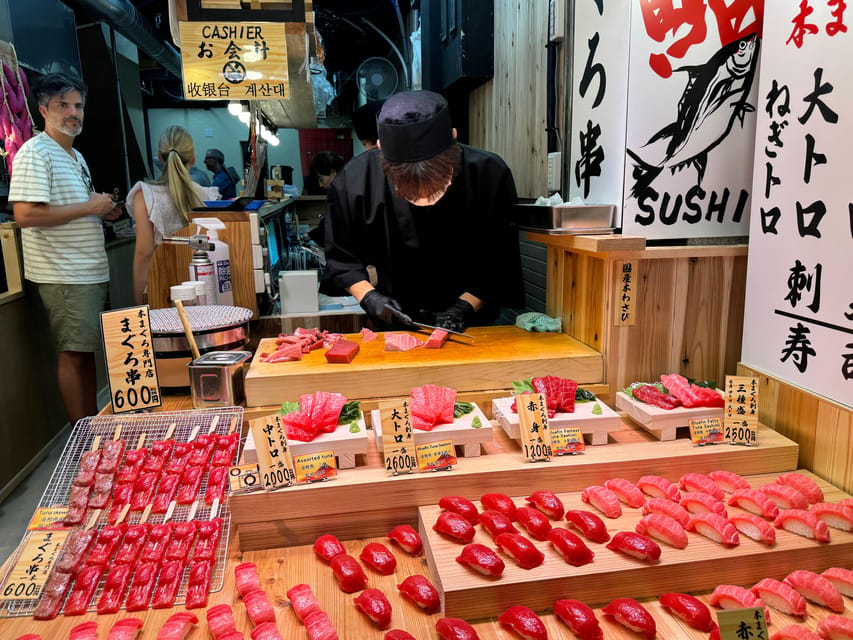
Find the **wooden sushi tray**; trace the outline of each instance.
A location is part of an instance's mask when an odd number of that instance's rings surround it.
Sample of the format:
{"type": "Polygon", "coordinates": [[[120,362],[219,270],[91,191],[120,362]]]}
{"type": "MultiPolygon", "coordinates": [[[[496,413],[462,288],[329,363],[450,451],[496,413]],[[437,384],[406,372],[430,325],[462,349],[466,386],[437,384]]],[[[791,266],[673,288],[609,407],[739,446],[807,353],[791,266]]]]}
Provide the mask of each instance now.
{"type": "MultiPolygon", "coordinates": [[[[311,351],[300,361],[277,363],[259,362],[258,354],[275,350],[275,338],[261,340],[245,378],[246,400],[249,407],[281,404],[282,400],[321,390],[340,393],[351,399],[407,396],[412,388],[428,383],[439,383],[461,392],[508,388],[508,381],[539,375],[554,375],[575,380],[581,384],[600,382],[603,378],[603,365],[600,353],[563,333],[531,333],[514,326],[471,327],[467,331],[474,336],[473,342],[462,338],[450,340],[440,349],[417,348],[406,352],[384,352],[384,334],[380,333],[374,341],[362,342],[360,334],[346,334],[346,338],[360,345],[360,351],[350,364],[331,364],[326,361],[323,348],[311,351]]],[[[411,333],[423,341],[426,336],[420,333],[411,333]]]]}
{"type": "MultiPolygon", "coordinates": [[[[413,435],[416,447],[418,445],[451,439],[459,457],[475,457],[481,454],[481,444],[491,443],[493,439],[493,425],[474,402],[474,410],[468,414],[456,419],[453,423],[437,425],[430,431],[413,429],[413,435]],[[481,426],[476,428],[472,426],[474,418],[478,418],[481,426]]],[[[379,410],[373,410],[371,414],[371,423],[373,428],[377,450],[383,451],[382,428],[379,410]]]]}
{"type": "MultiPolygon", "coordinates": [[[[552,430],[564,427],[580,427],[582,433],[591,445],[599,445],[608,444],[608,432],[617,431],[622,428],[622,420],[618,413],[614,411],[599,398],[594,402],[575,402],[575,413],[565,413],[559,412],[547,422],[552,430]],[[601,409],[601,415],[596,415],[591,412],[597,403],[601,409]]],[[[521,434],[518,414],[511,409],[514,397],[495,398],[492,402],[492,414],[494,418],[511,439],[521,442],[521,434]]]]}
{"type": "Polygon", "coordinates": [[[690,408],[680,407],[669,410],[663,409],[647,403],[641,402],[620,391],[616,395],[616,406],[651,434],[663,441],[675,439],[677,428],[688,426],[688,421],[693,419],[714,418],[723,418],[723,407],[702,407],[690,408]]]}
{"type": "MultiPolygon", "coordinates": [[[[588,543],[595,555],[592,563],[579,567],[568,565],[549,542],[532,541],[546,557],[542,566],[529,570],[520,569],[509,557],[504,557],[506,568],[502,576],[496,579],[482,577],[454,560],[464,546],[433,531],[432,527],[441,510],[437,505],[419,508],[419,530],[425,546],[425,554],[441,597],[446,616],[474,619],[496,616],[513,604],[523,603],[537,611],[549,610],[556,599],[569,597],[581,600],[592,606],[602,606],[615,597],[651,598],[668,591],[691,592],[711,591],[719,584],[750,586],[763,577],[781,578],[797,568],[820,572],[832,566],[848,566],[844,559],[853,558],[853,533],[831,529],[831,541],[824,544],[777,528],[777,542],[771,548],[741,535],[739,546],[725,547],[694,532],[688,532],[689,546],[680,550],[661,543],[662,554],[659,563],[650,564],[607,549],[604,544],[588,543]]],[[[611,536],[618,531],[633,531],[643,511],[623,506],[623,515],[617,519],[603,518],[611,536]]],[[[803,472],[819,482],[828,502],[836,502],[847,495],[811,473],[803,472]]],[[[567,509],[596,510],[580,500],[580,492],[559,494],[567,509]]],[[[754,487],[774,481],[778,474],[763,474],[746,477],[754,487]]],[[[475,541],[494,548],[491,536],[478,524],[475,541]]],[[[525,504],[524,497],[514,498],[518,507],[525,504]]],[[[676,481],[679,475],[662,472],[668,478],[676,481]]],[[[740,510],[735,507],[728,507],[730,514],[740,510]]],[[[530,489],[549,488],[543,484],[530,489]]]]}

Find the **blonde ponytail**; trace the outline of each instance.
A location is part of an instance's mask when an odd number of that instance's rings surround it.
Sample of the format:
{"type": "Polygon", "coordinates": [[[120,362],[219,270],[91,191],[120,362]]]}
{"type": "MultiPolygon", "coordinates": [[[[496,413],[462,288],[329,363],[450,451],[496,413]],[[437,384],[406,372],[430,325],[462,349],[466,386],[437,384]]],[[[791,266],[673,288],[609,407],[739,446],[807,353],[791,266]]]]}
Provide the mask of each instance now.
{"type": "Polygon", "coordinates": [[[184,223],[188,223],[188,214],[193,208],[201,206],[202,202],[190,177],[187,165],[194,161],[194,147],[191,135],[182,127],[174,125],[167,128],[161,135],[158,145],[158,154],[164,162],[164,172],[155,183],[167,185],[169,191],[175,205],[183,219],[184,223]]]}

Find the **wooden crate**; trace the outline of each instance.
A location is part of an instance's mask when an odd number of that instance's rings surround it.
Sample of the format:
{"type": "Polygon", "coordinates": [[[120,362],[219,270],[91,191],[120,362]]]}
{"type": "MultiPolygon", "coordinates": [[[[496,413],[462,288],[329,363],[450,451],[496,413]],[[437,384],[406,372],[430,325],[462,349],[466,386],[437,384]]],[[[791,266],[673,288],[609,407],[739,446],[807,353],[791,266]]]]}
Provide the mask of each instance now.
{"type": "MultiPolygon", "coordinates": [[[[569,597],[579,599],[592,606],[605,604],[615,597],[650,598],[669,591],[692,592],[711,590],[717,585],[728,583],[750,586],[763,577],[782,578],[792,570],[803,569],[819,572],[833,566],[848,566],[843,559],[853,558],[853,533],[832,529],[830,543],[817,542],[783,530],[777,530],[777,541],[772,548],[741,535],[739,546],[727,547],[715,543],[696,533],[688,533],[688,548],[678,550],[661,543],[662,553],[659,563],[649,564],[606,549],[604,544],[588,543],[595,555],[593,562],[581,567],[569,566],[549,542],[532,541],[546,557],[542,566],[529,570],[520,569],[509,557],[505,558],[506,568],[500,579],[486,578],[457,563],[455,558],[464,546],[438,534],[431,528],[441,510],[436,505],[419,508],[419,526],[434,583],[442,595],[444,616],[472,619],[497,616],[511,605],[522,603],[538,612],[552,609],[554,600],[569,597]]],[[[633,531],[642,511],[623,506],[623,515],[616,520],[604,518],[611,536],[618,531],[633,531]]],[[[836,501],[847,495],[816,476],[804,472],[820,483],[827,501],[836,501]]],[[[559,494],[567,509],[592,509],[581,501],[579,493],[559,494]]],[[[746,478],[756,487],[774,480],[777,474],[765,474],[746,478]]],[[[491,536],[478,525],[475,541],[494,548],[491,536]]],[[[524,504],[524,498],[516,498],[518,506],[524,504]]],[[[728,507],[732,513],[740,510],[734,507],[728,507]]]]}
{"type": "Polygon", "coordinates": [[[620,391],[616,396],[616,406],[623,411],[651,434],[663,441],[676,439],[676,429],[688,426],[688,421],[693,419],[718,418],[723,419],[723,408],[702,407],[690,408],[683,407],[667,410],[637,400],[620,391]]]}
{"type": "MultiPolygon", "coordinates": [[[[621,416],[597,398],[595,402],[575,403],[575,413],[557,413],[548,421],[551,429],[555,429],[563,427],[580,427],[585,439],[592,445],[602,445],[608,443],[608,433],[620,430],[622,426],[621,416]],[[601,415],[593,415],[592,410],[597,402],[602,410],[601,415]]],[[[492,413],[494,418],[509,437],[518,442],[522,441],[518,414],[510,409],[515,397],[495,398],[492,403],[492,413]]]]}

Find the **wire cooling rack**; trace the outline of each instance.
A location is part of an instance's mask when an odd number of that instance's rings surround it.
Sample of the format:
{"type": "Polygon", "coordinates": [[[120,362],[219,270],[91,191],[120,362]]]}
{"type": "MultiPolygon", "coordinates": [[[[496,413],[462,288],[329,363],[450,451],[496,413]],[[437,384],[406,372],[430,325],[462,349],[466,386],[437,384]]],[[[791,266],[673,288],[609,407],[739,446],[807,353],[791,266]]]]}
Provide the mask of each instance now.
{"type": "MultiPolygon", "coordinates": [[[[77,474],[81,455],[92,448],[96,437],[100,436],[100,446],[118,436],[126,441],[126,450],[150,446],[152,442],[164,439],[168,431],[172,430],[171,438],[178,442],[186,442],[200,433],[215,433],[221,435],[242,429],[243,407],[223,407],[186,411],[88,417],[77,421],[37,508],[67,507],[72,483],[77,474]]],[[[195,505],[176,505],[170,518],[174,523],[192,519],[203,521],[218,516],[223,519],[223,529],[211,575],[210,593],[222,590],[231,521],[227,487],[217,514],[211,514],[211,508],[203,502],[209,476],[205,473],[198,493],[199,499],[195,505]]],[[[27,616],[32,615],[41,598],[27,600],[0,601],[0,618],[27,616]]],[[[21,542],[11,560],[0,584],[0,593],[32,533],[29,529],[24,533],[21,542]]],[[[188,567],[184,573],[175,606],[185,603],[188,567]]],[[[93,526],[99,530],[107,524],[109,508],[104,508],[93,526]]],[[[143,511],[128,512],[123,522],[133,524],[140,522],[143,511]]],[[[104,576],[92,599],[89,611],[93,611],[102,591],[104,576]]],[[[165,514],[151,514],[146,521],[154,524],[164,523],[165,514]]],[[[232,465],[238,460],[244,441],[242,436],[232,465]]],[[[92,514],[90,509],[82,527],[87,525],[92,514]]]]}

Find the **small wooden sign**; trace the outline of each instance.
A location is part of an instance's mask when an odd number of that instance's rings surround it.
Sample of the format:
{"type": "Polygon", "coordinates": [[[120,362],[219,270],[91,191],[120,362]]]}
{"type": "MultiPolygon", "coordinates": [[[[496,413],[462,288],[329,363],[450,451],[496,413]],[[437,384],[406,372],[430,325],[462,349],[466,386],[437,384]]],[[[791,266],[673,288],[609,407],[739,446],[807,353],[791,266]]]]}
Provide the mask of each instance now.
{"type": "Polygon", "coordinates": [[[229,487],[232,494],[239,494],[265,488],[261,481],[260,469],[258,463],[251,463],[229,467],[229,487]]]}
{"type": "Polygon", "coordinates": [[[294,462],[291,458],[286,437],[286,430],[279,414],[273,414],[249,421],[257,453],[260,478],[260,483],[266,490],[272,490],[292,485],[295,478],[294,462]]]}
{"type": "Polygon", "coordinates": [[[391,475],[397,475],[401,473],[411,473],[418,468],[416,453],[408,401],[400,402],[383,402],[379,404],[380,419],[382,423],[382,434],[383,454],[386,472],[391,475]]]}
{"type": "Polygon", "coordinates": [[[64,521],[67,511],[67,507],[44,507],[36,509],[27,527],[28,531],[39,530],[61,530],[66,529],[64,521]]]}
{"type": "Polygon", "coordinates": [[[310,483],[318,481],[325,481],[337,476],[337,469],[333,450],[326,451],[298,456],[294,457],[294,463],[296,475],[296,481],[299,483],[310,483]]]}
{"type": "Polygon", "coordinates": [[[617,282],[614,292],[614,326],[634,326],[636,322],[636,298],[637,294],[635,281],[636,265],[635,261],[617,261],[615,267],[617,282]]]}
{"type": "Polygon", "coordinates": [[[69,532],[65,531],[36,531],[31,534],[10,572],[0,591],[0,600],[29,600],[38,598],[59,555],[62,546],[69,532]]]}
{"type": "Polygon", "coordinates": [[[162,402],[151,335],[148,305],[144,305],[100,313],[103,343],[111,395],[112,413],[118,414],[161,406],[162,402]]]}
{"type": "Polygon", "coordinates": [[[290,100],[285,23],[257,22],[216,23],[202,22],[179,22],[180,31],[184,97],[189,100],[290,100]]]}
{"type": "Polygon", "coordinates": [[[692,419],[688,420],[688,425],[692,442],[700,446],[724,442],[724,436],[722,422],[719,417],[692,419]]]}
{"type": "Polygon", "coordinates": [[[552,444],[547,412],[545,395],[540,393],[525,393],[517,396],[516,400],[519,418],[522,449],[524,458],[529,462],[549,461],[552,455],[552,444]]]}
{"type": "Polygon", "coordinates": [[[769,633],[767,629],[767,624],[762,606],[753,608],[733,609],[721,610],[717,612],[717,618],[720,629],[720,640],[742,640],[746,639],[755,640],[759,638],[769,638],[769,633]]]}
{"type": "Polygon", "coordinates": [[[758,410],[758,379],[753,377],[726,376],[725,389],[724,438],[732,444],[755,446],[757,442],[758,410]]]}
{"type": "Polygon", "coordinates": [[[556,456],[569,454],[573,454],[585,451],[585,444],[580,426],[569,426],[551,429],[552,453],[556,456]]]}
{"type": "Polygon", "coordinates": [[[453,466],[457,464],[457,460],[453,441],[448,439],[439,441],[426,443],[416,446],[416,450],[417,466],[420,471],[451,471],[453,466]]]}

